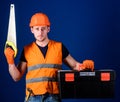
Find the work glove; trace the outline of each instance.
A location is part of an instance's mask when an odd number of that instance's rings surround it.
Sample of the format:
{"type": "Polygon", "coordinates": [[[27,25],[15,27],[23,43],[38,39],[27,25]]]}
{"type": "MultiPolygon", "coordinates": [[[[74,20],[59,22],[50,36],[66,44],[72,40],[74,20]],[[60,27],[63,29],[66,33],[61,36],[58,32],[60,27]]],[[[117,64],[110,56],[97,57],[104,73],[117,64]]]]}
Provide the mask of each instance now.
{"type": "Polygon", "coordinates": [[[17,51],[17,49],[12,42],[6,42],[5,48],[4,51],[5,56],[7,60],[8,64],[14,64],[14,57],[16,57],[17,51]]]}
{"type": "Polygon", "coordinates": [[[83,63],[82,63],[85,68],[85,69],[82,70],[89,70],[93,71],[94,69],[94,61],[92,60],[84,60],[83,63]]]}
{"type": "Polygon", "coordinates": [[[14,44],[14,43],[10,41],[6,41],[5,48],[6,50],[7,47],[11,47],[14,51],[15,52],[14,57],[16,57],[17,53],[17,48],[14,44]]]}
{"type": "Polygon", "coordinates": [[[4,52],[5,56],[7,60],[7,63],[10,64],[14,64],[14,55],[15,53],[13,49],[9,47],[7,47],[4,52]]]}

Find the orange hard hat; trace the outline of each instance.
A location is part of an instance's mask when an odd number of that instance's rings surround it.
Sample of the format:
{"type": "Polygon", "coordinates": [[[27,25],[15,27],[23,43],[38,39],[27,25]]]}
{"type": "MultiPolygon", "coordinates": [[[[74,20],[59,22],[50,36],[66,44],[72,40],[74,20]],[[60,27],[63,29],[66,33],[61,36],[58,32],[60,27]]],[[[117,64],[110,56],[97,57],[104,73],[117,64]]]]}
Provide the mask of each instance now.
{"type": "Polygon", "coordinates": [[[31,18],[29,26],[31,27],[34,26],[50,26],[50,22],[49,19],[46,14],[41,13],[37,13],[35,14],[31,17],[31,18]]]}

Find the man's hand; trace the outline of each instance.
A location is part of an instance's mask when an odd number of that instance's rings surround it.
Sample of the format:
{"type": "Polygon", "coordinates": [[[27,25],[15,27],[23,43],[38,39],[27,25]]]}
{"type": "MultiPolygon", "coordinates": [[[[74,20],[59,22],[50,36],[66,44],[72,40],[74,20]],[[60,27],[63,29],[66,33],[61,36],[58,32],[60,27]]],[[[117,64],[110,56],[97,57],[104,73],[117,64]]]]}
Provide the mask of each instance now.
{"type": "Polygon", "coordinates": [[[17,48],[14,43],[10,41],[6,41],[5,48],[5,50],[8,46],[9,47],[14,50],[14,57],[16,57],[17,53],[17,48]]]}
{"type": "Polygon", "coordinates": [[[94,61],[92,60],[84,60],[83,63],[83,67],[84,65],[85,69],[90,69],[92,72],[94,69],[94,61]]]}
{"type": "Polygon", "coordinates": [[[15,53],[13,49],[9,47],[7,47],[6,49],[5,47],[4,53],[7,60],[8,64],[14,64],[14,55],[15,53]]]}

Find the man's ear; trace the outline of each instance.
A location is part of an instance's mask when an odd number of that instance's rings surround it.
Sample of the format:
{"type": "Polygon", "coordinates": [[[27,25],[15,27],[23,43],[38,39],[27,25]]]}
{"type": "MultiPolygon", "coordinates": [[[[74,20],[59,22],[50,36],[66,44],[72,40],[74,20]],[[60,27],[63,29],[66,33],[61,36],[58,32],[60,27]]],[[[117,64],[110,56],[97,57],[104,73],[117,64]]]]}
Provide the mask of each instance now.
{"type": "Polygon", "coordinates": [[[31,32],[33,33],[33,27],[30,27],[31,32]]]}
{"type": "Polygon", "coordinates": [[[50,32],[50,26],[48,26],[48,32],[50,32]]]}

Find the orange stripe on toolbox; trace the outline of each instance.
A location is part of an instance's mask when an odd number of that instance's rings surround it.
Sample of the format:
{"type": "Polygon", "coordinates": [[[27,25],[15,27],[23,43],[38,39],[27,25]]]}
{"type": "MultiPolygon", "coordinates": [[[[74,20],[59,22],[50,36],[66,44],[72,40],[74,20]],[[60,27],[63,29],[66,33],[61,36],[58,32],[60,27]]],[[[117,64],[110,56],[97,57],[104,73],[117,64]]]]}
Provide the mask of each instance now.
{"type": "Polygon", "coordinates": [[[110,81],[110,73],[106,72],[102,72],[101,75],[101,81],[110,81]]]}
{"type": "Polygon", "coordinates": [[[66,73],[65,76],[65,81],[70,81],[68,82],[73,81],[74,81],[74,73],[66,73]]]}

